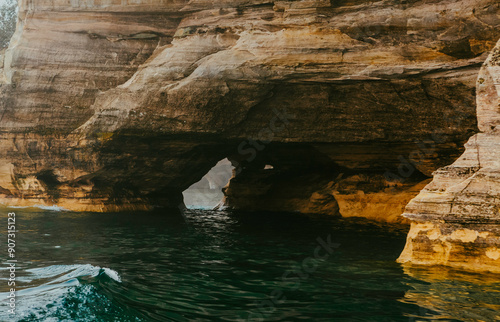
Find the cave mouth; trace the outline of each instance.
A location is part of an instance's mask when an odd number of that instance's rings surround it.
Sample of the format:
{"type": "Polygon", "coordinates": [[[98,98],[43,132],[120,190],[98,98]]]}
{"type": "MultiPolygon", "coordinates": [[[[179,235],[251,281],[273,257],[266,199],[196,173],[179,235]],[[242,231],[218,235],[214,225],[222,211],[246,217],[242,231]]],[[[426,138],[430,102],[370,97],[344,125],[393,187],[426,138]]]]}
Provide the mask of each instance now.
{"type": "Polygon", "coordinates": [[[0,51],[7,48],[14,33],[16,28],[16,24],[18,19],[18,11],[17,0],[0,0],[0,51]]]}
{"type": "Polygon", "coordinates": [[[233,175],[233,170],[234,168],[229,160],[226,158],[221,160],[213,167],[197,182],[193,184],[183,192],[184,203],[187,209],[204,209],[204,210],[216,208],[222,204],[224,200],[224,194],[223,189],[229,182],[233,175]]]}

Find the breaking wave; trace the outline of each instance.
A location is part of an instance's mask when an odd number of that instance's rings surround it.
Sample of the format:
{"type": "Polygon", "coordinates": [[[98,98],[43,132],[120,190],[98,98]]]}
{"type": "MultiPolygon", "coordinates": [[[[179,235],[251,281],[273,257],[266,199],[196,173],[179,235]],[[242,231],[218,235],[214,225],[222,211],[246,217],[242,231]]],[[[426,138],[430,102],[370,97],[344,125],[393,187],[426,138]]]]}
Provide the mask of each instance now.
{"type": "MultiPolygon", "coordinates": [[[[22,271],[23,275],[15,279],[18,285],[16,295],[16,312],[15,317],[7,315],[7,307],[5,302],[1,302],[0,321],[84,321],[144,321],[137,317],[137,312],[131,313],[113,298],[112,294],[119,290],[110,290],[121,287],[122,282],[118,273],[111,269],[87,264],[83,265],[54,265],[46,267],[29,269],[22,271]],[[120,319],[116,320],[117,315],[120,319]]],[[[1,292],[0,298],[6,298],[9,293],[1,292]]]]}

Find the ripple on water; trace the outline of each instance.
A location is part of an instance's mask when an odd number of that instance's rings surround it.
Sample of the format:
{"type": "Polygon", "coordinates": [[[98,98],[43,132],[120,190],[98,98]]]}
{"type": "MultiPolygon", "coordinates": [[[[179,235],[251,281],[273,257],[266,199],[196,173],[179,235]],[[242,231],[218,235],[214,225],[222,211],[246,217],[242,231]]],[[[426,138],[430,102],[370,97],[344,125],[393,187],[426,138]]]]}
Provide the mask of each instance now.
{"type": "MultiPolygon", "coordinates": [[[[119,310],[103,289],[114,286],[122,281],[118,273],[112,269],[95,266],[88,264],[83,265],[54,265],[23,270],[23,275],[17,279],[18,285],[16,296],[16,305],[18,309],[14,321],[72,321],[76,320],[87,321],[109,321],[116,314],[123,314],[124,319],[131,318],[130,321],[143,321],[135,314],[128,316],[127,312],[119,310]]],[[[7,308],[2,302],[0,321],[13,321],[12,316],[5,315],[7,308]]],[[[5,298],[9,293],[0,292],[0,297],[5,298]]]]}
{"type": "MultiPolygon", "coordinates": [[[[403,267],[395,262],[404,245],[408,227],[376,223],[356,218],[345,219],[297,214],[279,214],[218,211],[188,211],[184,217],[172,213],[86,214],[21,209],[17,213],[19,230],[18,251],[21,268],[18,277],[18,321],[103,321],[238,321],[263,313],[264,320],[283,321],[315,320],[320,321],[490,321],[500,320],[496,312],[500,312],[500,286],[496,277],[480,274],[443,273],[442,268],[424,269],[403,267]],[[319,237],[328,237],[340,245],[332,255],[318,264],[313,272],[291,275],[296,279],[286,281],[282,278],[285,272],[299,268],[303,260],[313,255],[319,237]],[[282,292],[282,301],[271,307],[261,306],[276,291],[282,292]]],[[[6,296],[6,265],[1,265],[0,272],[0,296],[6,296]]],[[[0,306],[0,321],[11,321],[5,316],[6,308],[0,306]]]]}

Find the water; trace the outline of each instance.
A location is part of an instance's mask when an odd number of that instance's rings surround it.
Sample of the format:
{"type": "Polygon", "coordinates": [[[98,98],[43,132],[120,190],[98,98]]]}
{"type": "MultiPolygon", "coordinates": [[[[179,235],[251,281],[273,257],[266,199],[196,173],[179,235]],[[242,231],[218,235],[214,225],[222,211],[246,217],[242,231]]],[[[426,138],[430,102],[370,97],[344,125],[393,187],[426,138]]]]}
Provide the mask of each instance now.
{"type": "MultiPolygon", "coordinates": [[[[359,219],[341,219],[323,216],[191,210],[183,216],[165,213],[105,214],[78,214],[45,210],[16,209],[18,230],[16,255],[22,270],[17,272],[16,318],[7,315],[7,254],[5,245],[1,247],[0,294],[0,321],[301,321],[500,321],[500,285],[497,275],[465,273],[440,267],[405,267],[394,262],[404,245],[407,227],[381,224],[359,219]],[[318,242],[318,237],[327,244],[329,235],[331,255],[318,242]],[[323,259],[313,260],[316,251],[323,259]]],[[[6,228],[6,211],[2,211],[1,221],[6,228]]],[[[5,229],[2,228],[2,241],[5,241],[5,229]]]]}

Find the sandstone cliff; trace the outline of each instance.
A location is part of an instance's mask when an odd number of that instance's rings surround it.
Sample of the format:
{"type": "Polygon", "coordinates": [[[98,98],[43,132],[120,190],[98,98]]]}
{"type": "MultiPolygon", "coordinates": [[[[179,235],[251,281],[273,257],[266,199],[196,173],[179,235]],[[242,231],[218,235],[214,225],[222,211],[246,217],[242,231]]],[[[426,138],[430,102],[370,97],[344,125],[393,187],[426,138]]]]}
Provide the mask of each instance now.
{"type": "Polygon", "coordinates": [[[405,204],[419,192],[434,170],[451,163],[462,153],[465,141],[476,131],[475,89],[478,70],[500,36],[497,0],[425,1],[339,1],[317,0],[289,1],[243,0],[233,1],[175,0],[137,1],[83,0],[21,0],[17,30],[4,58],[0,91],[1,129],[0,170],[1,202],[12,205],[56,204],[71,210],[111,211],[129,209],[148,209],[154,206],[176,207],[183,202],[181,192],[202,177],[218,161],[227,157],[238,170],[226,191],[226,204],[234,208],[302,211],[368,217],[383,220],[399,220],[405,204]],[[440,129],[440,139],[436,139],[436,129],[440,129]]]}
{"type": "Polygon", "coordinates": [[[439,264],[500,272],[500,67],[500,41],[481,69],[477,82],[477,115],[480,132],[472,137],[466,145],[466,151],[456,162],[435,172],[433,181],[407,206],[404,216],[412,220],[412,224],[407,243],[399,261],[421,264],[439,264]]]}

